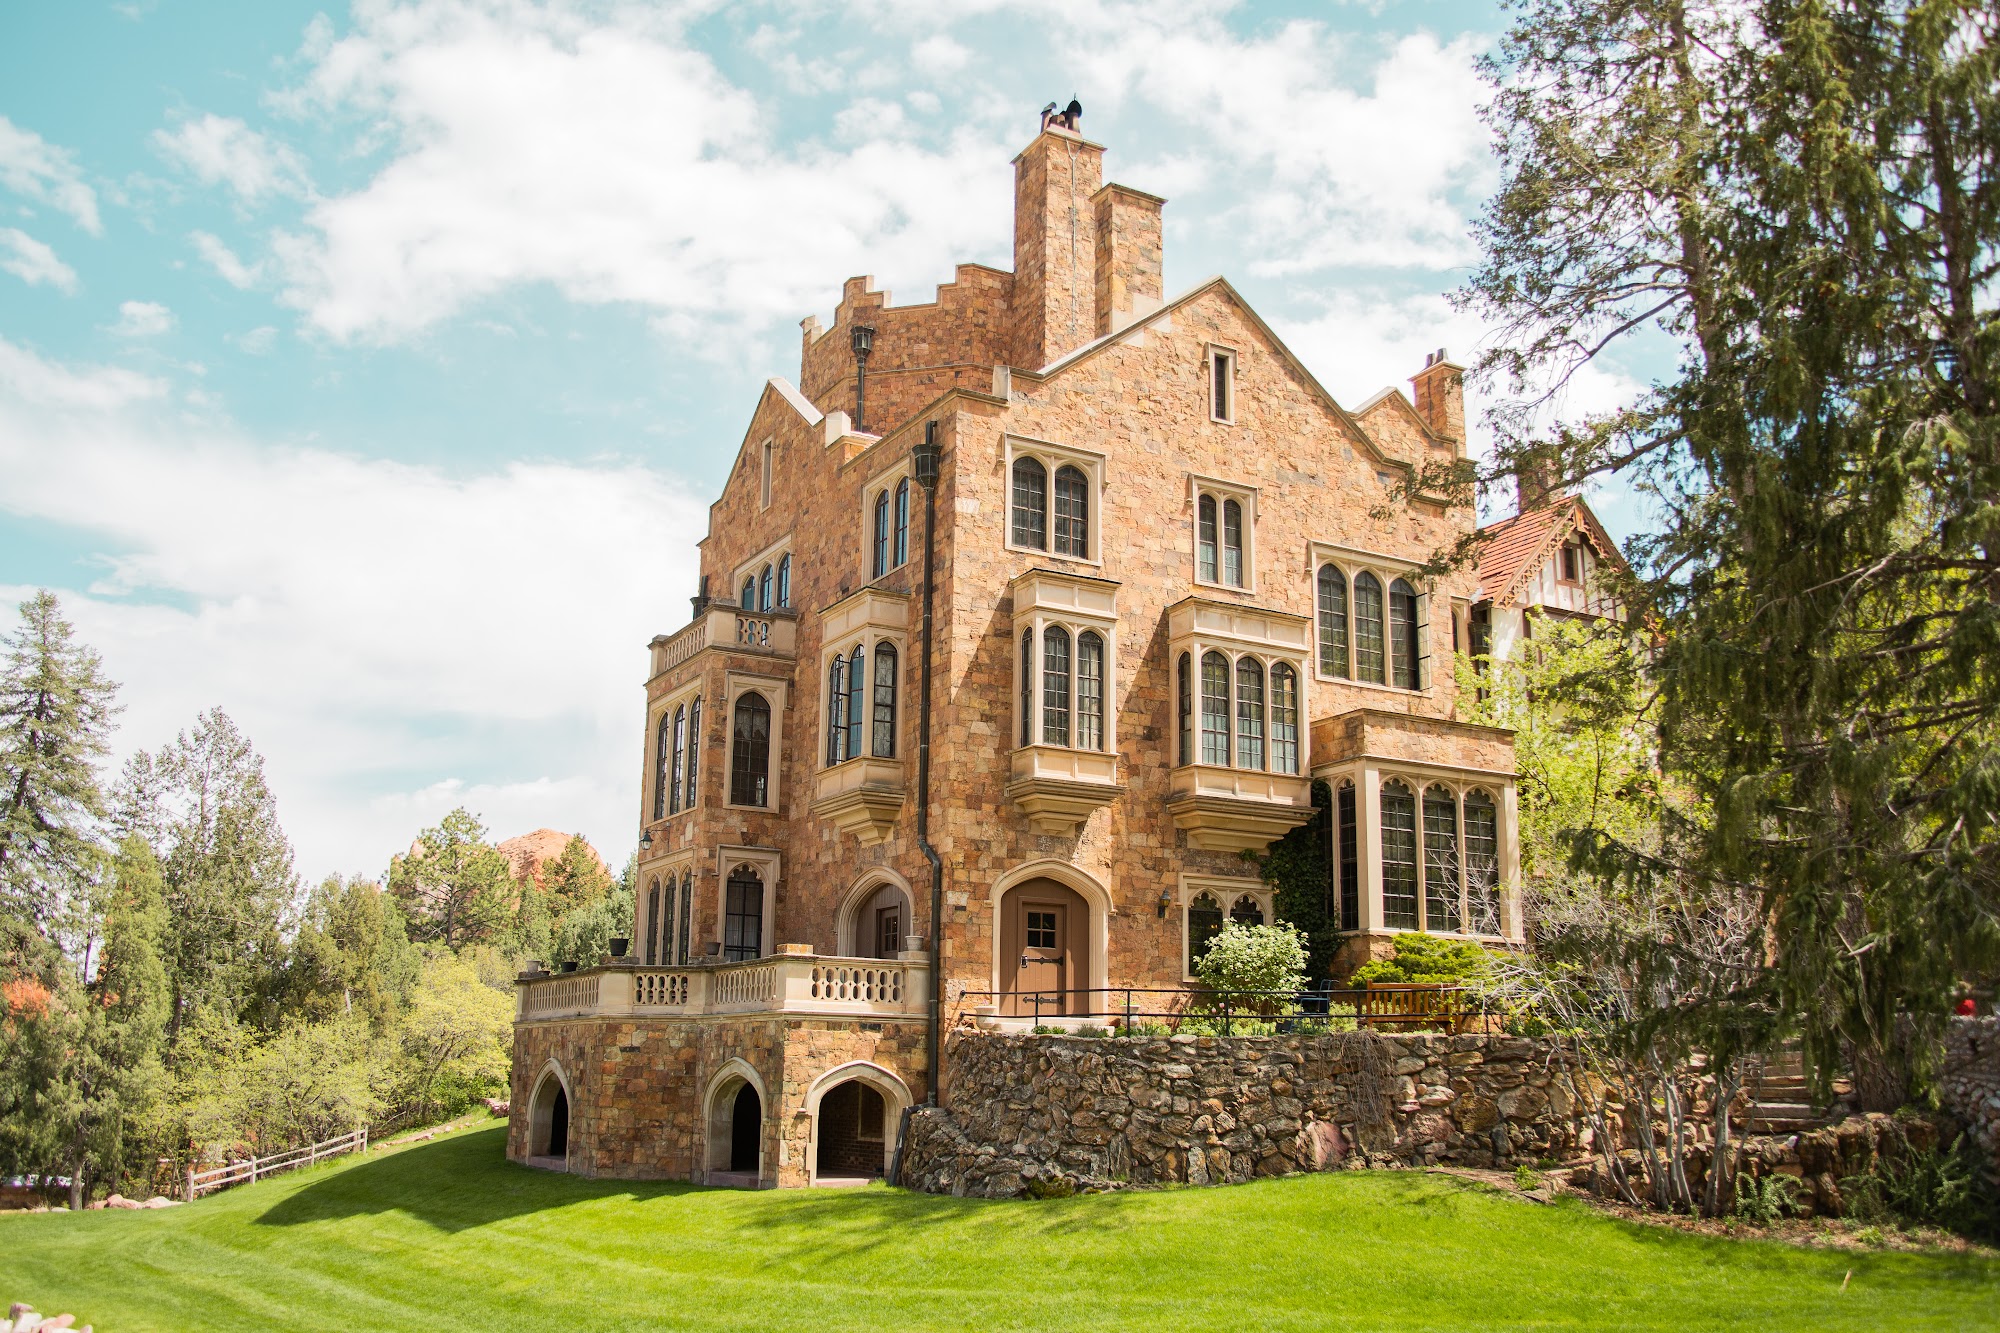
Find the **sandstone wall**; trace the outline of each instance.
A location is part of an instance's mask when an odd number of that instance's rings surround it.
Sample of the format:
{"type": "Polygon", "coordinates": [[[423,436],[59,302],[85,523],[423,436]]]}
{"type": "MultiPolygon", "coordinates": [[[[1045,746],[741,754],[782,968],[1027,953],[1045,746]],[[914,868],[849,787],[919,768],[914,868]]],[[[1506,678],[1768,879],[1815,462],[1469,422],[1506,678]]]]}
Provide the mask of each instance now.
{"type": "Polygon", "coordinates": [[[1502,1165],[1573,1154],[1582,1131],[1551,1048],[1540,1042],[1509,1037],[1347,1034],[1312,1037],[1176,1037],[1141,1040],[959,1033],[951,1039],[946,1109],[914,1114],[904,1145],[900,1182],[929,1192],[1008,1198],[1061,1180],[1070,1188],[1110,1188],[1125,1184],[1232,1184],[1256,1177],[1353,1166],[1502,1165]]]}

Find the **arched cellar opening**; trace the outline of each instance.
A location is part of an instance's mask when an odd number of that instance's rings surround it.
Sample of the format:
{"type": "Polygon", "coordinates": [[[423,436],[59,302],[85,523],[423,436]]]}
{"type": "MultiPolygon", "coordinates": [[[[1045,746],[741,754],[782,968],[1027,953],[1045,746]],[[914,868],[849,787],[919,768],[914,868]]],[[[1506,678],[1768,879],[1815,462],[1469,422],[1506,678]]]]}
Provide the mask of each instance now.
{"type": "Polygon", "coordinates": [[[560,1162],[566,1159],[569,1142],[570,1107],[567,1092],[559,1075],[552,1069],[545,1073],[532,1100],[529,1128],[529,1155],[534,1158],[551,1159],[560,1162]]]}
{"type": "Polygon", "coordinates": [[[733,1102],[730,1121],[729,1171],[739,1173],[757,1173],[760,1169],[762,1112],[761,1100],[755,1088],[746,1082],[738,1089],[733,1102]]]}
{"type": "Polygon", "coordinates": [[[838,1084],[823,1095],[818,1110],[816,1174],[819,1179],[868,1178],[884,1176],[886,1167],[885,1139],[888,1132],[888,1104],[880,1091],[858,1078],[838,1084]]]}

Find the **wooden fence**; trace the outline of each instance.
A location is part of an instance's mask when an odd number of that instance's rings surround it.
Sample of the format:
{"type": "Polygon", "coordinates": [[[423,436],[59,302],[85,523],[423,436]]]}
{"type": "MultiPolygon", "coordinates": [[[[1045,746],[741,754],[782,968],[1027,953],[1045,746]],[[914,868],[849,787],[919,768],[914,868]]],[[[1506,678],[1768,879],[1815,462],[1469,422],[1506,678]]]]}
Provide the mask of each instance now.
{"type": "Polygon", "coordinates": [[[262,1177],[313,1164],[319,1161],[353,1152],[366,1152],[369,1129],[364,1125],[346,1134],[317,1143],[267,1156],[240,1161],[202,1171],[190,1167],[186,1175],[185,1200],[191,1202],[202,1194],[240,1183],[254,1182],[262,1177]]]}

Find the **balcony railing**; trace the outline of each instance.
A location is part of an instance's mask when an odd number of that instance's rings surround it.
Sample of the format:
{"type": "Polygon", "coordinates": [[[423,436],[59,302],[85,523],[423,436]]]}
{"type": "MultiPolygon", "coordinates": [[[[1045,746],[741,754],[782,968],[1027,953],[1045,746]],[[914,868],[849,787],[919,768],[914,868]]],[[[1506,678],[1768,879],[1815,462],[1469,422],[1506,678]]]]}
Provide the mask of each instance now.
{"type": "Polygon", "coordinates": [[[929,997],[929,964],[925,954],[885,960],[784,953],[739,963],[662,968],[609,965],[575,973],[524,975],[518,982],[517,1022],[586,1017],[696,1017],[708,1015],[769,1014],[870,1018],[910,1018],[924,1015],[929,997]]]}
{"type": "Polygon", "coordinates": [[[683,629],[670,636],[656,637],[652,642],[654,676],[672,670],[706,648],[713,647],[792,658],[795,654],[796,612],[789,610],[753,611],[726,604],[713,604],[683,629]]]}

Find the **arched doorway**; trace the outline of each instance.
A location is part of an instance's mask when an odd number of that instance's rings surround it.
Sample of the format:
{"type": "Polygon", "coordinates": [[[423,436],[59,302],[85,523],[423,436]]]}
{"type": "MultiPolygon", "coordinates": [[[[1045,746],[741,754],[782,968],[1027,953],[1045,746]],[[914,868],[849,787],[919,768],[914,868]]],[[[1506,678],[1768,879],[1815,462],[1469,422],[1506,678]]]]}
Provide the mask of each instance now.
{"type": "Polygon", "coordinates": [[[737,1091],[733,1103],[730,1121],[729,1170],[733,1173],[758,1174],[761,1163],[762,1104],[757,1090],[746,1082],[737,1091]]]}
{"type": "Polygon", "coordinates": [[[1077,891],[1047,877],[1030,879],[1007,890],[1000,899],[1000,968],[1001,1012],[1026,1017],[1048,1017],[1087,1012],[1094,1008],[1088,937],[1091,925],[1088,905],[1077,891]]]}
{"type": "Polygon", "coordinates": [[[570,1133],[570,1098],[559,1071],[552,1065],[545,1069],[530,1101],[528,1140],[528,1156],[534,1164],[555,1168],[565,1167],[570,1133]]]}
{"type": "Polygon", "coordinates": [[[836,1085],[822,1096],[818,1110],[816,1174],[820,1180],[831,1180],[880,1177],[886,1173],[885,1142],[888,1131],[888,1105],[882,1093],[857,1077],[836,1085]]]}

